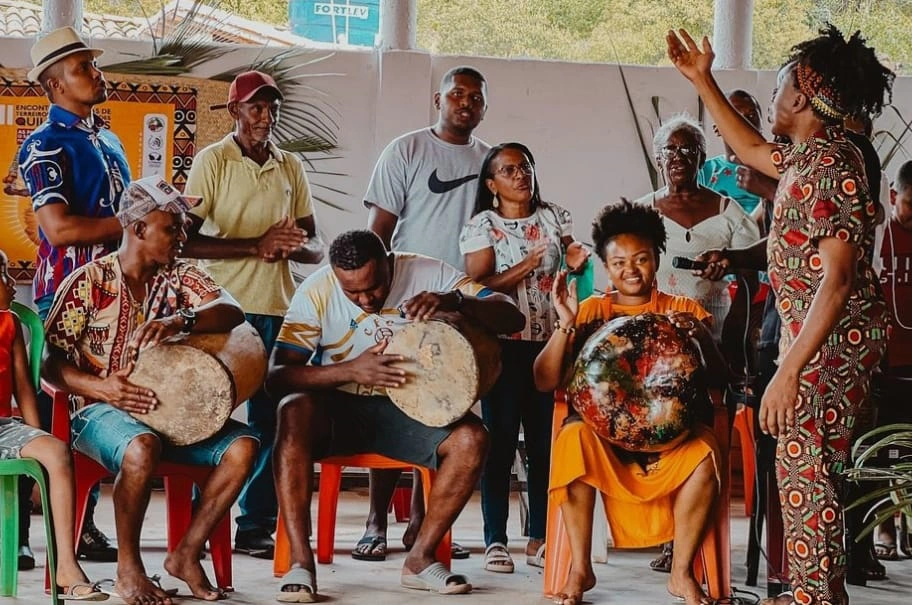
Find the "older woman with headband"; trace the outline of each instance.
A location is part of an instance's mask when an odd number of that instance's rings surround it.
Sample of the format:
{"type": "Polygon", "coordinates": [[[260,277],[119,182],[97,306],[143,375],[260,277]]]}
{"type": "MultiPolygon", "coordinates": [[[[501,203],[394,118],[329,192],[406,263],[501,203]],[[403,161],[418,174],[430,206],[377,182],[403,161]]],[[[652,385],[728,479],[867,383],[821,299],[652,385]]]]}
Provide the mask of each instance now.
{"type": "MultiPolygon", "coordinates": [[[[783,325],[778,368],[763,396],[759,416],[760,429],[778,437],[777,462],[792,593],[768,601],[777,605],[848,604],[845,582],[846,565],[840,476],[849,455],[856,412],[868,394],[871,374],[885,352],[887,312],[871,262],[876,206],[867,188],[862,157],[845,137],[842,124],[846,115],[879,115],[895,75],[881,63],[857,32],[847,40],[834,26],[828,26],[818,37],[795,46],[779,73],[771,109],[772,133],[792,141],[786,145],[769,143],[731,106],[712,75],[713,50],[705,36],[700,47],[685,30],[667,33],[668,54],[675,66],[695,87],[726,141],[745,164],[779,180],[767,249],[769,272],[783,325]]],[[[744,250],[715,251],[706,256],[713,264],[707,274],[746,265],[762,251],[755,247],[744,250]]]]}

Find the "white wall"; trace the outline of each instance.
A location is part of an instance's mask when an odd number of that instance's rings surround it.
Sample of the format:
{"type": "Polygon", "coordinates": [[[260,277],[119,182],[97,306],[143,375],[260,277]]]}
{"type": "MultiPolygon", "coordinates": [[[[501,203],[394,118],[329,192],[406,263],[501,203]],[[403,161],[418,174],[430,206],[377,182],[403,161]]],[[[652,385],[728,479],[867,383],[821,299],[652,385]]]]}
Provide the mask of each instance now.
{"type": "MultiPolygon", "coordinates": [[[[477,134],[492,144],[509,140],[525,142],[536,156],[544,198],[564,204],[574,213],[578,238],[589,241],[588,225],[599,206],[622,196],[635,197],[649,191],[649,179],[616,65],[429,55],[418,51],[341,50],[312,68],[317,71],[343,74],[308,81],[330,94],[341,114],[341,160],[321,163],[326,169],[347,174],[345,178],[313,177],[348,192],[347,197],[330,196],[350,210],[346,213],[323,207],[318,209],[318,219],[325,234],[331,237],[346,229],[365,225],[366,213],[360,203],[377,156],[390,139],[399,134],[428,125],[436,118],[431,97],[442,74],[453,65],[471,64],[484,73],[489,83],[489,110],[477,134]]],[[[658,95],[663,118],[681,110],[697,115],[697,99],[689,84],[672,68],[623,67],[643,129],[651,149],[650,125],[656,122],[650,99],[658,95]]],[[[724,89],[738,86],[753,92],[766,107],[776,78],[774,72],[724,71],[717,74],[724,89]]],[[[0,62],[7,67],[29,67],[30,39],[0,38],[0,62]]],[[[200,69],[195,75],[204,77],[253,60],[263,49],[242,48],[200,69]]],[[[100,60],[101,65],[131,58],[121,53],[148,53],[149,44],[130,41],[95,41],[109,51],[100,60]]],[[[912,118],[912,78],[898,78],[893,97],[903,114],[912,118]]],[[[721,151],[721,144],[709,129],[711,122],[707,117],[707,135],[711,155],[721,151]]],[[[889,110],[874,128],[896,128],[897,121],[889,110]]]]}

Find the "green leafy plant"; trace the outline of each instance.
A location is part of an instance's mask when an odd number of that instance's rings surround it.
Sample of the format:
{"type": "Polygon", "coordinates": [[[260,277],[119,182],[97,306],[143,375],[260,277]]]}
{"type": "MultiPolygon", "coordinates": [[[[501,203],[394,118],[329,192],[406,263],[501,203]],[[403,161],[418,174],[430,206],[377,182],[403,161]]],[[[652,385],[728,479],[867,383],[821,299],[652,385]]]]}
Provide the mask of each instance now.
{"type": "Polygon", "coordinates": [[[862,507],[871,508],[877,506],[877,512],[873,519],[868,522],[856,537],[857,541],[872,532],[879,524],[892,518],[896,512],[900,512],[907,517],[912,518],[912,460],[908,457],[900,457],[895,464],[887,466],[877,466],[876,460],[879,453],[887,449],[898,448],[912,449],[912,424],[891,424],[870,431],[861,436],[854,445],[852,451],[853,467],[846,470],[845,475],[846,479],[860,484],[869,484],[870,489],[865,489],[865,494],[847,506],[847,510],[862,507]]]}

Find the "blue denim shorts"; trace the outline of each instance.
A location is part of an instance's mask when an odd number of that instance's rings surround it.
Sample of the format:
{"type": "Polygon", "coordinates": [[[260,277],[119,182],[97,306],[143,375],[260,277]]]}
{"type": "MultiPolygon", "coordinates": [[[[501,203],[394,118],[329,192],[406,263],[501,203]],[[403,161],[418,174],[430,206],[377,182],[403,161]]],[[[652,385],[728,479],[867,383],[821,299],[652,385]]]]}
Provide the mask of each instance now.
{"type": "MultiPolygon", "coordinates": [[[[149,434],[159,436],[154,430],[126,412],[107,403],[97,403],[85,407],[76,412],[71,419],[72,446],[77,451],[90,457],[114,474],[118,474],[125,453],[131,441],[140,435],[149,434]]],[[[187,465],[214,466],[219,464],[224,454],[237,439],[244,438],[259,440],[254,431],[245,425],[230,418],[223,428],[213,436],[195,444],[184,446],[169,445],[163,438],[161,460],[187,465]]]]}

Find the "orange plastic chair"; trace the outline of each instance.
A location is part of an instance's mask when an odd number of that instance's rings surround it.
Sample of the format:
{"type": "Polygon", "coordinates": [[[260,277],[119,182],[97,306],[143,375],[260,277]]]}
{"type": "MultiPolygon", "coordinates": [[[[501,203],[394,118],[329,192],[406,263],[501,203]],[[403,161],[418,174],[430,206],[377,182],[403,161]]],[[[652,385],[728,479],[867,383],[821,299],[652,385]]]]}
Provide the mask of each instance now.
{"type": "MultiPolygon", "coordinates": [[[[432,469],[414,466],[408,463],[376,454],[360,454],[358,455],[332,457],[321,460],[317,525],[317,561],[322,564],[329,564],[333,562],[336,515],[343,467],[410,470],[416,467],[421,474],[425,503],[427,507],[433,479],[436,473],[432,469]]],[[[281,577],[287,573],[291,565],[290,543],[281,512],[279,511],[275,540],[273,572],[276,577],[281,577]]],[[[448,531],[438,546],[436,553],[436,559],[450,569],[451,559],[451,532],[448,531]]]]}
{"type": "Polygon", "coordinates": [[[756,460],[755,417],[756,413],[754,409],[748,406],[742,405],[735,415],[733,428],[738,431],[741,448],[742,466],[742,473],[744,488],[745,515],[749,517],[753,514],[755,500],[756,460]]]}
{"type": "MultiPolygon", "coordinates": [[[[205,485],[213,469],[207,466],[194,466],[160,461],[155,474],[164,478],[167,516],[167,550],[172,552],[186,533],[191,521],[192,485],[205,485]]],[[[98,481],[111,476],[110,472],[92,459],[73,450],[76,506],[75,534],[78,542],[90,490],[98,481]]],[[[210,551],[217,586],[225,590],[232,590],[231,529],[230,519],[227,515],[218,523],[209,539],[210,551]]],[[[53,399],[52,434],[62,440],[70,442],[70,421],[68,393],[42,381],[42,387],[53,399]]]]}
{"type": "MultiPolygon", "coordinates": [[[[730,488],[728,461],[730,441],[730,430],[727,409],[720,404],[721,394],[712,393],[715,405],[714,428],[721,454],[720,473],[722,479],[719,508],[713,516],[713,521],[706,531],[702,545],[694,561],[694,570],[697,581],[706,584],[709,597],[719,599],[731,595],[730,518],[729,508],[730,488]]],[[[569,574],[571,562],[570,544],[564,526],[560,507],[549,504],[547,521],[544,578],[544,593],[548,598],[560,592],[569,574]]],[[[552,440],[556,437],[568,412],[568,406],[563,391],[556,391],[552,430],[552,440]]]]}

